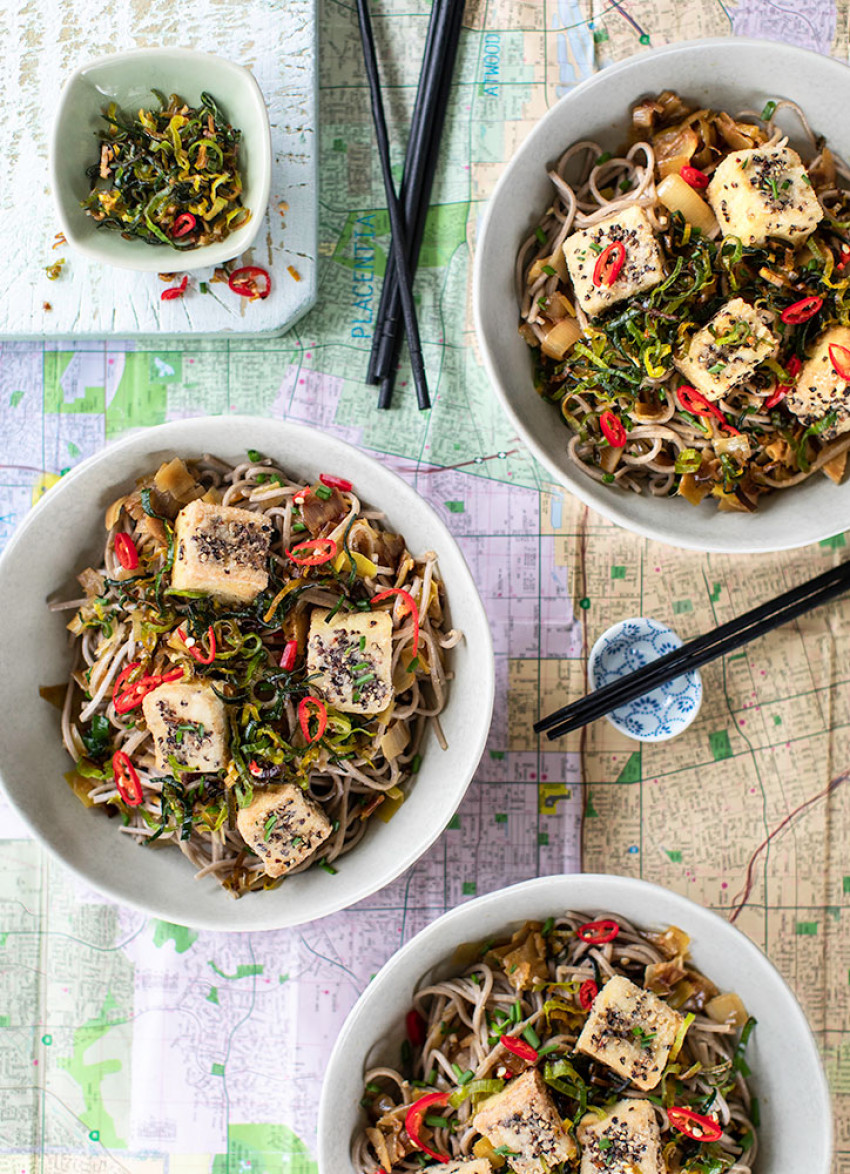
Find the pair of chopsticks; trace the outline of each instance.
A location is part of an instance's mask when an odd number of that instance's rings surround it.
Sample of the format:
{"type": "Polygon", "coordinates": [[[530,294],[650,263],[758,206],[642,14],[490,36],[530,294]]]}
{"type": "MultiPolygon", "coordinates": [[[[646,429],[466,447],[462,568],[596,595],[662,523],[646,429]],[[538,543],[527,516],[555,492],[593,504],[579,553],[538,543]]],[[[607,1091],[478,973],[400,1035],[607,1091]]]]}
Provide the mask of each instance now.
{"type": "Polygon", "coordinates": [[[826,603],[850,589],[850,561],[835,567],[703,635],[658,659],[536,722],[533,728],[536,733],[546,733],[549,740],[554,740],[595,720],[668,682],[736,649],[820,605],[826,603]]]}
{"type": "Polygon", "coordinates": [[[401,341],[399,309],[408,342],[413,378],[420,410],[431,408],[411,284],[418,260],[445,121],[464,10],[464,0],[433,0],[407,151],[400,198],[396,193],[391,171],[389,143],[368,0],[357,0],[357,8],[376,136],[392,234],[391,247],[375,326],[366,382],[380,385],[378,408],[387,409],[391,405],[401,341]]]}

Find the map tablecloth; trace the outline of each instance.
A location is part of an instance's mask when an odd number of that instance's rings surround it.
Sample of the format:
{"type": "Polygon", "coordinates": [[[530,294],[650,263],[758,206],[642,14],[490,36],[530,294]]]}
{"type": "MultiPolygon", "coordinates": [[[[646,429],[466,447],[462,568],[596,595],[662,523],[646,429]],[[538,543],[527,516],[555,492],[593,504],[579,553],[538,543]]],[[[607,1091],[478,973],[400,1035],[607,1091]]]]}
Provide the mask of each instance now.
{"type": "MultiPolygon", "coordinates": [[[[848,58],[848,0],[687,0],[469,0],[444,150],[424,244],[417,294],[434,410],[420,415],[404,372],[396,409],[377,413],[374,393],[361,383],[389,239],[352,3],[325,0],[321,26],[321,264],[319,305],[291,334],[266,342],[4,344],[0,353],[0,540],[67,469],[126,431],[182,416],[240,411],[315,423],[373,452],[414,483],[449,523],[471,564],[493,624],[498,680],[496,715],[488,749],[467,797],[437,845],[400,880],[354,909],[294,931],[233,935],[194,932],[111,904],[85,888],[31,842],[7,806],[0,809],[0,1174],[166,1174],[314,1174],[316,1108],[325,1060],[343,1018],[373,973],[400,944],[449,906],[512,881],[577,868],[642,875],[724,912],[766,950],[799,995],[823,1049],[836,1101],[838,1171],[850,1171],[850,787],[850,604],[835,605],[704,669],[705,700],[698,720],[684,736],[660,748],[629,743],[604,722],[553,747],[531,735],[534,717],[584,688],[585,651],[606,625],[633,614],[669,620],[686,639],[842,558],[845,536],[797,553],[743,559],[678,552],[614,529],[550,484],[501,416],[483,373],[469,318],[469,265],[478,216],[502,166],[546,107],[595,68],[668,41],[703,35],[765,35],[848,58]]],[[[427,19],[427,0],[375,0],[375,14],[399,165],[427,19]]]]}

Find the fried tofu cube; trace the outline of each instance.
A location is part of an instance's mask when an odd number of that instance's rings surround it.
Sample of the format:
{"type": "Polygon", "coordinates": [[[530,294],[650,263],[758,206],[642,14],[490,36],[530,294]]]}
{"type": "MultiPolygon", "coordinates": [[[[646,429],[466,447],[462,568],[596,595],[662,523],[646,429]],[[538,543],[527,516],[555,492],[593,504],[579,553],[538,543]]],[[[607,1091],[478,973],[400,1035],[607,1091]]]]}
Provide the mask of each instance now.
{"type": "Polygon", "coordinates": [[[693,336],[686,354],[676,360],[676,367],[688,381],[712,402],[723,397],[737,384],[749,377],[760,364],[777,353],[780,341],[771,328],[775,317],[767,310],[757,309],[738,297],[727,302],[715,315],[710,322],[693,336]]]}
{"type": "Polygon", "coordinates": [[[480,1133],[496,1148],[504,1146],[516,1156],[507,1156],[508,1164],[516,1174],[548,1174],[552,1167],[573,1158],[577,1152],[574,1140],[566,1131],[546,1085],[538,1069],[531,1069],[511,1081],[504,1090],[485,1101],[472,1120],[473,1128],[480,1133]]]}
{"type": "Polygon", "coordinates": [[[814,231],[824,214],[798,154],[785,145],[732,151],[717,167],[707,190],[707,195],[724,236],[737,236],[746,247],[764,245],[769,238],[778,238],[794,244],[801,243],[814,231]]]}
{"type": "Polygon", "coordinates": [[[675,1039],[684,1021],[682,1016],[653,993],[637,986],[623,976],[615,975],[606,983],[594,1000],[591,1011],[576,1044],[576,1049],[603,1064],[644,1091],[654,1089],[659,1082],[675,1039]]]}
{"type": "Polygon", "coordinates": [[[290,872],[316,851],[331,835],[332,825],[320,806],[296,784],[286,783],[255,791],[252,801],[237,813],[237,828],[245,841],[262,861],[265,873],[271,877],[278,877],[290,872]]]}
{"type": "Polygon", "coordinates": [[[848,354],[842,357],[850,364],[850,327],[834,326],[819,336],[810,355],[801,368],[794,387],[788,394],[785,401],[788,408],[799,420],[808,425],[821,421],[832,411],[836,417],[833,425],[824,429],[820,435],[821,439],[830,439],[850,430],[850,387],[847,381],[840,376],[833,365],[829,352],[831,345],[846,349],[848,354]]]}
{"type": "Polygon", "coordinates": [[[459,1174],[493,1174],[493,1167],[488,1159],[462,1159],[445,1164],[431,1165],[425,1168],[423,1174],[459,1174]]]}
{"type": "Polygon", "coordinates": [[[666,1166],[662,1159],[660,1130],[653,1105],[647,1099],[623,1099],[611,1107],[607,1116],[601,1120],[594,1114],[587,1114],[579,1124],[578,1137],[582,1153],[580,1174],[598,1174],[601,1170],[608,1174],[664,1174],[666,1166]]]}
{"type": "Polygon", "coordinates": [[[363,714],[375,714],[384,709],[393,696],[392,675],[392,617],[388,611],[374,611],[339,614],[329,619],[329,612],[323,608],[312,611],[307,651],[307,675],[319,674],[310,682],[322,695],[327,704],[341,711],[363,714]]]}
{"type": "Polygon", "coordinates": [[[182,767],[204,773],[211,773],[224,769],[229,763],[229,738],[226,705],[206,682],[187,683],[177,682],[164,684],[146,695],[142,702],[144,718],[154,740],[157,769],[168,772],[172,769],[169,759],[173,758],[182,767]]]}
{"type": "Polygon", "coordinates": [[[569,236],[562,246],[577,302],[589,317],[597,316],[610,307],[628,298],[651,289],[664,279],[663,258],[650,223],[643,209],[635,206],[569,236]],[[606,248],[616,242],[623,242],[625,257],[619,273],[611,285],[594,283],[593,276],[598,259],[606,248]]]}
{"type": "Polygon", "coordinates": [[[252,602],[268,585],[268,555],[273,526],[264,516],[250,511],[197,500],[180,510],[175,525],[175,556],[172,574],[172,587],[181,590],[200,590],[230,602],[252,602]]]}

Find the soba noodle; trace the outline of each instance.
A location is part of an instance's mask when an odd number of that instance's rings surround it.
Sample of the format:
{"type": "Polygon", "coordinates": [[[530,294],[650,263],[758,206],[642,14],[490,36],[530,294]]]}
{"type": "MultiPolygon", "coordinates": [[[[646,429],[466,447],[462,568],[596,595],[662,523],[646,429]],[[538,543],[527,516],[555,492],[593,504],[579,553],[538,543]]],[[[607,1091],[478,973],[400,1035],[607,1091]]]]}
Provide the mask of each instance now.
{"type": "Polygon", "coordinates": [[[209,455],[198,461],[171,461],[107,509],[103,562],[79,576],[87,597],[52,606],[73,610],[74,664],[62,707],[62,738],[76,767],[67,780],[85,805],[121,815],[119,831],[144,843],[176,845],[202,877],[211,876],[235,895],[279,884],[237,828],[238,812],[278,783],[295,783],[331,824],[329,835],[317,850],[288,870],[291,874],[319,865],[333,873],[333,863],[358,844],[375,812],[386,820],[403,801],[405,784],[418,769],[427,727],[445,745],[439,722],[450,678],[445,655],[461,637],[448,627],[436,553],[409,554],[402,536],[390,532],[346,482],[308,487],[268,459],[253,453],[236,467],[209,455]],[[379,713],[340,712],[327,703],[327,732],[319,736],[310,721],[323,705],[304,662],[307,630],[313,608],[325,608],[342,616],[369,613],[374,596],[386,591],[392,616],[391,701],[379,713]],[[250,604],[227,602],[200,591],[175,591],[170,587],[175,541],[174,520],[182,506],[203,496],[203,500],[252,512],[272,524],[268,585],[250,604]],[[137,701],[128,709],[115,701],[128,686],[143,694],[157,677],[181,674],[183,681],[211,686],[225,704],[229,729],[229,765],[205,774],[171,761],[171,772],[156,769],[154,740],[137,701]],[[287,552],[305,541],[337,555],[313,565],[295,565],[287,552]],[[139,793],[119,788],[115,754],[126,755],[138,779],[139,793]],[[116,537],[127,534],[138,556],[138,566],[127,570],[117,554],[116,537]],[[217,642],[211,664],[200,653],[208,648],[211,629],[217,642]],[[305,728],[298,702],[313,697],[305,728]]]}
{"type": "Polygon", "coordinates": [[[763,494],[794,487],[821,471],[838,483],[845,470],[850,434],[827,415],[821,423],[797,418],[783,402],[818,334],[831,326],[850,324],[850,217],[850,171],[813,132],[802,110],[791,101],[771,102],[761,116],[749,110],[734,116],[690,108],[670,91],[641,103],[633,112],[634,135],[642,138],[613,158],[599,142],[583,140],[570,145],[550,171],[554,199],[516,255],[516,284],[522,335],[533,350],[537,392],[558,406],[573,435],[564,443],[570,460],[592,479],[625,490],[657,496],[682,495],[694,505],[710,495],[721,510],[752,511],[763,494]],[[717,226],[704,232],[667,208],[659,195],[659,180],[693,164],[707,180],[732,150],[786,144],[775,118],[784,110],[798,117],[810,149],[805,164],[825,217],[807,241],[795,247],[772,238],[765,247],[745,247],[738,237],[720,237],[717,226]],[[590,320],[578,302],[563,259],[563,245],[571,235],[636,206],[645,212],[665,255],[666,278],[651,291],[630,297],[590,320]],[[775,318],[781,339],[779,353],[729,389],[715,404],[717,411],[686,412],[676,396],[685,379],[674,368],[692,338],[729,300],[740,297],[775,318]],[[782,324],[782,311],[808,297],[823,299],[821,311],[793,329],[782,324]],[[611,446],[599,417],[611,410],[628,434],[622,447],[611,446]],[[547,336],[557,342],[547,350],[547,336]]]}
{"type": "MultiPolygon", "coordinates": [[[[472,1125],[477,1110],[508,1081],[534,1067],[542,1075],[559,1117],[582,1149],[583,1121],[604,1118],[613,1104],[637,1097],[652,1103],[666,1171],[750,1173],[758,1155],[758,1105],[748,1085],[744,1048],[754,1025],[736,994],[723,994],[688,960],[688,935],[673,927],[662,933],[645,933],[618,915],[602,911],[589,914],[570,912],[542,923],[528,923],[508,941],[463,947],[467,964],[456,976],[426,984],[416,993],[399,1069],[383,1064],[364,1073],[366,1124],[353,1143],[352,1161],[357,1174],[412,1174],[424,1165],[435,1170],[406,1130],[409,1109],[425,1094],[442,1092],[452,1098],[430,1109],[432,1126],[420,1128],[419,1141],[451,1160],[485,1158],[502,1167],[506,1156],[472,1125]],[[601,1062],[576,1050],[577,1039],[605,982],[617,974],[652,992],[687,1018],[656,1087],[644,1091],[601,1062]],[[708,1119],[721,1134],[717,1141],[695,1141],[670,1123],[674,1105],[708,1119]],[[612,941],[596,945],[582,941],[576,931],[606,920],[620,927],[612,941]],[[507,1035],[530,1044],[531,1052],[521,1059],[499,1041],[507,1035]]],[[[637,1039],[650,1041],[653,1033],[631,1028],[637,1039]]],[[[551,1168],[550,1174],[574,1168],[567,1163],[551,1168]]]]}

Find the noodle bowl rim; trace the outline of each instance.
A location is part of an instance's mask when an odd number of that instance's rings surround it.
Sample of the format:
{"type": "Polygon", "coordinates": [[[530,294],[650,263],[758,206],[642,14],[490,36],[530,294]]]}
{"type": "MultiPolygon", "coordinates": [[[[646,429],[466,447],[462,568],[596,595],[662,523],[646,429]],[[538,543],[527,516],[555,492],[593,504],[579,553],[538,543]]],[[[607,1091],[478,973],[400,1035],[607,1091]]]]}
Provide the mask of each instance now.
{"type": "Polygon", "coordinates": [[[486,611],[460,547],[434,509],[393,471],[347,443],[308,426],[267,418],[236,415],[175,421],[135,433],[93,455],[62,479],[24,519],[0,559],[0,610],[15,617],[0,666],[0,700],[7,712],[20,711],[22,691],[33,711],[33,721],[13,724],[0,742],[0,785],[32,835],[85,882],[125,905],[176,924],[234,932],[282,928],[311,922],[369,897],[415,863],[443,831],[466,793],[486,744],[496,687],[493,648],[486,611]],[[68,595],[75,574],[102,554],[103,510],[136,476],[156,468],[162,458],[210,453],[228,459],[258,444],[294,475],[312,481],[323,471],[349,476],[370,508],[385,509],[389,525],[403,534],[414,554],[435,549],[452,622],[465,633],[447,662],[455,674],[441,718],[450,744],[444,753],[429,730],[420,770],[407,790],[408,799],[388,824],[372,820],[363,844],[341,859],[335,877],[317,868],[289,878],[278,889],[233,900],[218,885],[194,882],[192,866],[177,851],[140,848],[77,802],[61,776],[73,766],[61,745],[58,714],[38,698],[38,687],[66,678],[71,654],[61,646],[67,614],[47,610],[47,599],[68,595]]]}
{"type": "Polygon", "coordinates": [[[813,125],[843,155],[850,153],[850,142],[836,109],[826,103],[829,93],[846,92],[850,78],[846,64],[796,46],[750,38],[730,37],[685,41],[640,54],[609,66],[573,87],[534,126],[508,164],[490,196],[478,234],[473,274],[472,302],[476,334],[490,384],[520,437],[557,483],[611,521],[635,533],[685,549],[736,554],[796,549],[850,528],[850,487],[834,485],[821,475],[788,492],[765,496],[755,514],[720,513],[708,506],[693,507],[683,500],[638,495],[597,483],[570,462],[566,452],[571,433],[558,417],[556,408],[538,397],[532,384],[530,350],[517,331],[519,316],[514,284],[514,265],[518,249],[547,205],[552,189],[546,171],[571,143],[590,138],[614,151],[628,124],[629,106],[641,96],[670,88],[695,101],[723,108],[761,107],[769,99],[787,97],[800,102],[813,125]],[[781,94],[776,88],[776,78],[794,78],[781,94]]]}
{"type": "Polygon", "coordinates": [[[527,920],[542,920],[566,911],[620,915],[645,931],[675,924],[691,935],[694,964],[724,990],[737,989],[759,1023],[748,1044],[747,1059],[753,1075],[748,1082],[761,1101],[758,1174],[785,1174],[792,1169],[806,1169],[807,1174],[830,1174],[832,1149],[832,1113],[830,1096],[816,1041],[797,999],[771,962],[751,940],[721,916],[679,894],[638,878],[597,874],[565,874],[531,879],[487,894],[453,908],[435,920],[394,953],[364,989],[341,1029],[327,1065],[319,1107],[318,1130],[319,1174],[345,1174],[352,1168],[348,1150],[362,1124],[363,1071],[382,1062],[396,1063],[413,992],[432,980],[464,970],[451,960],[458,946],[508,935],[527,920]],[[787,1059],[793,1056],[795,1077],[787,1079],[787,1059]]]}

